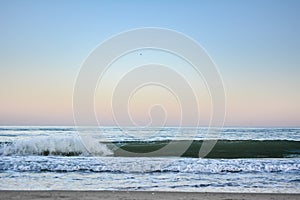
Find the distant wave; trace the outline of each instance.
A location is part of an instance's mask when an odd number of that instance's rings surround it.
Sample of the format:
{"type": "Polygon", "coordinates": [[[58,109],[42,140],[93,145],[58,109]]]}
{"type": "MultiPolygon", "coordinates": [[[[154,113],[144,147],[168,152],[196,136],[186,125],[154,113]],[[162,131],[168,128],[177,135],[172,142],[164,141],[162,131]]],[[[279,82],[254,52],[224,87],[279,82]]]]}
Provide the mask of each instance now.
{"type": "MultiPolygon", "coordinates": [[[[93,155],[102,156],[107,156],[126,157],[134,155],[140,157],[147,156],[149,155],[145,153],[154,152],[168,145],[168,151],[161,151],[157,154],[152,155],[156,157],[171,157],[181,155],[181,157],[197,157],[203,140],[195,140],[191,141],[185,140],[172,141],[168,140],[158,141],[125,141],[105,142],[99,143],[91,149],[87,150],[81,141],[79,137],[50,137],[41,137],[25,140],[19,140],[12,142],[4,142],[0,143],[0,156],[25,155],[37,155],[46,156],[50,155],[69,156],[89,156],[93,155]],[[180,152],[181,148],[178,148],[187,144],[190,144],[189,148],[184,152],[180,152]]],[[[300,158],[300,141],[278,140],[218,140],[211,152],[205,158],[218,158],[222,159],[243,158],[300,158]]]]}
{"type": "Polygon", "coordinates": [[[12,131],[16,132],[25,131],[27,132],[32,131],[54,131],[52,132],[61,131],[72,131],[76,130],[76,128],[70,127],[0,127],[0,131],[12,131]]]}

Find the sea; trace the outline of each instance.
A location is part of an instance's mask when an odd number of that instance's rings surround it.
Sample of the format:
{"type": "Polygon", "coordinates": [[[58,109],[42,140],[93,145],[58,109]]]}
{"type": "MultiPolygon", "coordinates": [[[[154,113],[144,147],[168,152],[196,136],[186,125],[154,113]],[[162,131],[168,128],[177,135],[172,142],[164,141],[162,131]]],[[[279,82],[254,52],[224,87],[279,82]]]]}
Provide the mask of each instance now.
{"type": "Polygon", "coordinates": [[[190,127],[136,128],[103,127],[29,126],[0,126],[0,190],[103,190],[126,191],[173,191],[196,192],[221,192],[300,193],[300,128],[252,128],[230,127],[223,128],[213,139],[207,136],[208,128],[202,127],[190,127]],[[215,145],[205,157],[199,157],[199,152],[202,145],[209,140],[213,141],[215,145]],[[86,133],[93,139],[93,143],[86,142],[86,133]],[[187,146],[184,152],[182,146],[187,146]]]}

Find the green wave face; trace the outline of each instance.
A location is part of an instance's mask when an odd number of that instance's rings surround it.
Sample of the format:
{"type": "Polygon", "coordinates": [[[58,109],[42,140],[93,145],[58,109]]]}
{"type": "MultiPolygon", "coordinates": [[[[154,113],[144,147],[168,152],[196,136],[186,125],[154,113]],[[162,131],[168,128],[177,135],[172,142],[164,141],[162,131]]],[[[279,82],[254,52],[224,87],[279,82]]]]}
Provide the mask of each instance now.
{"type": "MultiPolygon", "coordinates": [[[[241,158],[279,158],[296,157],[300,157],[300,141],[276,140],[218,140],[216,144],[212,150],[205,158],[222,158],[226,159],[241,158]]],[[[131,156],[133,152],[135,156],[147,156],[147,153],[159,150],[167,145],[169,145],[168,151],[163,151],[156,155],[161,157],[168,156],[176,156],[180,154],[182,158],[183,157],[198,157],[199,151],[203,141],[201,140],[187,141],[183,140],[179,141],[169,141],[164,141],[140,142],[135,141],[117,142],[110,143],[106,143],[108,147],[113,150],[114,156],[118,156],[122,157],[131,156]],[[187,143],[191,143],[190,147],[184,152],[178,152],[179,148],[187,143]]]]}

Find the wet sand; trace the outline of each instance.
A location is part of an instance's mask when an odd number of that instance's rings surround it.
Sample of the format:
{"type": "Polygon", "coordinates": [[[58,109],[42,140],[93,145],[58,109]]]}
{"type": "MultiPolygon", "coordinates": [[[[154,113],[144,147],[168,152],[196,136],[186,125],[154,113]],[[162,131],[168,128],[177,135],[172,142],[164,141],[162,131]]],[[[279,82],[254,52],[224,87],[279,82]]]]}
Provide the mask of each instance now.
{"type": "Polygon", "coordinates": [[[162,199],[169,200],[181,200],[185,199],[194,200],[202,199],[213,200],[227,200],[231,199],[238,200],[246,200],[250,199],[261,200],[285,200],[296,199],[300,200],[300,194],[280,194],[274,193],[270,194],[252,193],[205,193],[183,192],[156,192],[132,191],[128,192],[124,191],[0,191],[0,199],[27,200],[39,200],[56,199],[73,200],[77,199],[84,200],[109,199],[124,200],[135,200],[133,199],[146,200],[162,199]]]}

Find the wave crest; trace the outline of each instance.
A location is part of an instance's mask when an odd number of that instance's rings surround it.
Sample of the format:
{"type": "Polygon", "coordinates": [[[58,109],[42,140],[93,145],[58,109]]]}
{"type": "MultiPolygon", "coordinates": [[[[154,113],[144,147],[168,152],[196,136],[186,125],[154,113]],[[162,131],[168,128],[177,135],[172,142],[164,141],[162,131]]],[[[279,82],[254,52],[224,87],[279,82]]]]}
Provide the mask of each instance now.
{"type": "Polygon", "coordinates": [[[78,155],[87,156],[91,154],[102,156],[110,155],[113,153],[103,144],[99,143],[96,148],[91,149],[94,152],[89,152],[85,147],[79,137],[70,136],[62,137],[55,137],[48,136],[44,137],[41,137],[28,139],[18,140],[11,142],[2,143],[0,147],[0,156],[23,155],[41,155],[45,156],[50,155],[73,156],[80,156],[78,155]]]}

